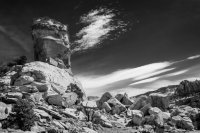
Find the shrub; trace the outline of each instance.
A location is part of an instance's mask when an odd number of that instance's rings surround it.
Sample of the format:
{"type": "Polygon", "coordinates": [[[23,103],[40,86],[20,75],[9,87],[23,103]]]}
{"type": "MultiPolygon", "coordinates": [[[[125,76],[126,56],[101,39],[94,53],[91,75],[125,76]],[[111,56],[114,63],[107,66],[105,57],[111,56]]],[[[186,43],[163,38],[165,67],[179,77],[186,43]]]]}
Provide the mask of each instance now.
{"type": "Polygon", "coordinates": [[[37,119],[36,115],[34,113],[33,108],[33,104],[32,104],[26,99],[22,99],[18,100],[17,104],[15,104],[12,111],[14,113],[12,113],[8,116],[7,120],[3,122],[2,127],[3,128],[10,128],[8,127],[12,128],[16,126],[20,129],[26,131],[26,130],[30,130],[31,128],[34,124],[34,123],[37,119]]]}

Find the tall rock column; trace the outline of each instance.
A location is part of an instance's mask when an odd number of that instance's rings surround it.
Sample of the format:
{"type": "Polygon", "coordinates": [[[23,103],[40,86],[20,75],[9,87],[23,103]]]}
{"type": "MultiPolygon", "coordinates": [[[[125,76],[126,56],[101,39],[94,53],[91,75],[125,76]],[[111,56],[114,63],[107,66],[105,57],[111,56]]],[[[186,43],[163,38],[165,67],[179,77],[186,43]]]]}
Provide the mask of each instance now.
{"type": "Polygon", "coordinates": [[[60,68],[69,68],[71,67],[70,56],[71,55],[70,44],[68,37],[68,33],[67,26],[53,19],[48,18],[46,17],[42,17],[44,18],[39,18],[33,21],[32,30],[32,35],[34,43],[34,56],[36,61],[39,61],[46,62],[52,65],[56,66],[60,68]]]}

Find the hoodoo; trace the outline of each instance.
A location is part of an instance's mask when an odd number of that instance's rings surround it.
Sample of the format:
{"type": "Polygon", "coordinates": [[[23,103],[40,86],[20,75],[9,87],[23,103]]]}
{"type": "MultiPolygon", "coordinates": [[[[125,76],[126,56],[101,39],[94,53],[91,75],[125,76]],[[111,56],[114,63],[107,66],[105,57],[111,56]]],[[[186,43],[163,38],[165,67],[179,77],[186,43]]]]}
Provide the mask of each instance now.
{"type": "Polygon", "coordinates": [[[70,43],[68,37],[68,35],[67,26],[53,19],[48,18],[46,17],[42,17],[44,18],[39,18],[34,20],[33,22],[32,29],[32,35],[34,43],[34,57],[36,61],[48,62],[49,63],[60,68],[70,68],[71,64],[70,59],[71,52],[70,47],[70,43]]]}

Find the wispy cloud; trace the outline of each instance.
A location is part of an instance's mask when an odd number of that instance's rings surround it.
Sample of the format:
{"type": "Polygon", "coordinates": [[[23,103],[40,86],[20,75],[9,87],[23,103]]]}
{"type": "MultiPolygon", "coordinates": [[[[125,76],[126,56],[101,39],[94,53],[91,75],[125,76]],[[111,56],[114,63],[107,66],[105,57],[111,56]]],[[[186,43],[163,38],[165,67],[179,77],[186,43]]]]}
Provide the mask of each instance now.
{"type": "Polygon", "coordinates": [[[188,69],[184,69],[186,70],[183,70],[171,73],[165,75],[163,76],[168,77],[180,75],[185,73],[190,70],[188,69]]]}
{"type": "Polygon", "coordinates": [[[161,77],[152,77],[154,78],[143,79],[145,80],[138,81],[129,85],[130,86],[134,85],[139,84],[145,83],[152,82],[159,79],[161,77]]]}
{"type": "Polygon", "coordinates": [[[191,56],[186,59],[190,59],[189,60],[200,58],[200,55],[194,55],[196,56],[191,56]]]}
{"type": "Polygon", "coordinates": [[[129,79],[133,79],[137,78],[139,79],[146,78],[145,74],[150,76],[154,74],[151,73],[154,73],[155,75],[156,71],[158,75],[159,74],[165,72],[166,72],[165,68],[168,67],[174,63],[168,62],[160,62],[158,63],[154,63],[150,64],[135,68],[129,69],[125,69],[119,70],[115,72],[105,75],[101,76],[103,75],[90,76],[84,75],[77,75],[79,79],[82,83],[84,88],[90,89],[99,87],[103,86],[116,82],[129,79]],[[157,72],[158,71],[160,72],[157,72]]]}
{"type": "Polygon", "coordinates": [[[76,35],[79,39],[74,42],[74,51],[78,51],[88,49],[93,47],[100,43],[109,36],[111,31],[114,31],[118,29],[122,29],[120,30],[124,32],[126,31],[126,24],[122,21],[118,19],[115,18],[117,14],[116,11],[105,8],[98,8],[100,9],[93,10],[89,12],[89,13],[82,16],[81,16],[80,20],[82,24],[86,24],[87,26],[81,29],[76,35]]]}

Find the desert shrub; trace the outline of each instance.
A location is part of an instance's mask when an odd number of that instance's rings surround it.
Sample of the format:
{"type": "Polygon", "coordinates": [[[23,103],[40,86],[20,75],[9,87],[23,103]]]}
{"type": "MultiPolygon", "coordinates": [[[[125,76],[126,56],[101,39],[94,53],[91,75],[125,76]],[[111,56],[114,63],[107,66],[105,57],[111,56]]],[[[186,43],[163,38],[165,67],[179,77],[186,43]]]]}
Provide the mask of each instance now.
{"type": "Polygon", "coordinates": [[[1,65],[0,66],[0,77],[4,76],[6,72],[7,73],[10,69],[10,68],[16,65],[24,65],[27,61],[27,57],[25,56],[21,56],[7,63],[5,63],[1,65]]]}
{"type": "Polygon", "coordinates": [[[8,116],[7,120],[3,122],[2,127],[3,128],[14,128],[16,127],[22,130],[26,131],[31,129],[31,128],[34,124],[34,123],[37,119],[36,115],[34,113],[33,108],[33,104],[32,104],[26,99],[21,99],[19,100],[18,100],[17,104],[15,104],[12,111],[14,113],[12,113],[8,116]]]}
{"type": "Polygon", "coordinates": [[[25,56],[21,56],[15,59],[11,62],[8,63],[7,66],[11,67],[15,65],[24,65],[27,61],[27,57],[25,56]]]}

